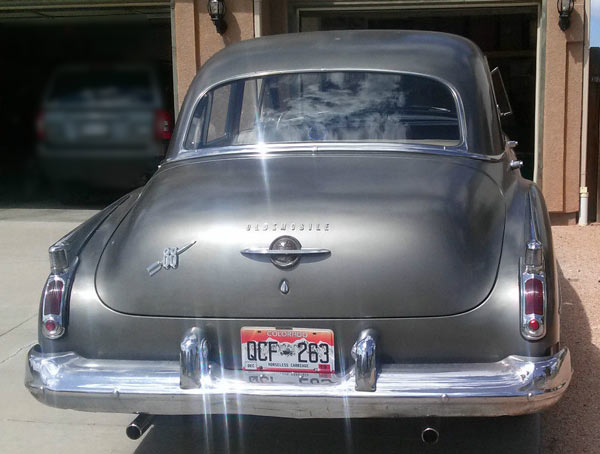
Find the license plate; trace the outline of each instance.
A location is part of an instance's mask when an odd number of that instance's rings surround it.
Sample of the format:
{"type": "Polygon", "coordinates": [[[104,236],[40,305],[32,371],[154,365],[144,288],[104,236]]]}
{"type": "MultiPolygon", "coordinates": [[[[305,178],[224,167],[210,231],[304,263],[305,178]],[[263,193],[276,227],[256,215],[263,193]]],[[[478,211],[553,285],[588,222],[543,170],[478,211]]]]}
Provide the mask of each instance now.
{"type": "Polygon", "coordinates": [[[245,376],[248,383],[255,384],[263,384],[272,385],[287,384],[309,386],[335,386],[340,384],[340,380],[333,374],[329,373],[309,373],[305,372],[301,373],[295,372],[286,372],[266,373],[262,371],[246,371],[245,376]]]}
{"type": "Polygon", "coordinates": [[[96,122],[90,122],[83,125],[81,131],[82,135],[89,136],[100,136],[107,135],[108,131],[108,125],[104,123],[96,122]]]}
{"type": "Polygon", "coordinates": [[[332,330],[322,329],[293,328],[258,327],[242,327],[241,332],[242,360],[242,369],[248,371],[296,372],[313,373],[335,373],[334,340],[334,334],[332,330]]]}

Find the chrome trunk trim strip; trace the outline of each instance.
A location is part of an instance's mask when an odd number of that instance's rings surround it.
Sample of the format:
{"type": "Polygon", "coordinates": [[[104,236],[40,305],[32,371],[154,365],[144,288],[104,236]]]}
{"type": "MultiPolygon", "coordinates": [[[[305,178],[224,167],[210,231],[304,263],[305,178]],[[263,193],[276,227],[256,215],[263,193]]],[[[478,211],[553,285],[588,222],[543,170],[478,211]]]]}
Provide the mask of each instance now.
{"type": "Polygon", "coordinates": [[[284,250],[274,250],[267,248],[246,248],[240,252],[245,255],[262,255],[275,256],[298,255],[320,255],[329,254],[332,252],[328,249],[316,248],[303,248],[295,250],[294,249],[284,250]]]}

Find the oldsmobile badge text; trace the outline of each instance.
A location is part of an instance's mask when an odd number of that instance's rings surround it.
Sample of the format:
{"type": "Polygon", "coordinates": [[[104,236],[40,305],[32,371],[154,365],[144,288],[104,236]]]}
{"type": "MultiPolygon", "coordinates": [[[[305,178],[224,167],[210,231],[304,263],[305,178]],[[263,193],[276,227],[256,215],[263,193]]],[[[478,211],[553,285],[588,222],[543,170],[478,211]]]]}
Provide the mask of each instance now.
{"type": "Polygon", "coordinates": [[[306,223],[308,224],[300,223],[301,224],[293,223],[258,223],[254,224],[246,224],[246,231],[330,231],[331,227],[329,223],[306,223]]]}

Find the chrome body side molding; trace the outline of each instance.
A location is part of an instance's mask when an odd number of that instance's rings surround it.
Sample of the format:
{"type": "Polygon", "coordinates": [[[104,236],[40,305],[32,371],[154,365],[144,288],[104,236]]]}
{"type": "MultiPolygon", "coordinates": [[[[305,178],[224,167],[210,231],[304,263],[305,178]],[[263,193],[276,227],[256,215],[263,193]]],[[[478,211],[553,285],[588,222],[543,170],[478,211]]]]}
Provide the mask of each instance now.
{"type": "Polygon", "coordinates": [[[529,214],[529,221],[527,249],[525,257],[525,265],[528,271],[538,271],[544,266],[543,246],[539,238],[539,228],[536,216],[535,203],[533,199],[535,197],[530,190],[528,194],[529,214]]]}

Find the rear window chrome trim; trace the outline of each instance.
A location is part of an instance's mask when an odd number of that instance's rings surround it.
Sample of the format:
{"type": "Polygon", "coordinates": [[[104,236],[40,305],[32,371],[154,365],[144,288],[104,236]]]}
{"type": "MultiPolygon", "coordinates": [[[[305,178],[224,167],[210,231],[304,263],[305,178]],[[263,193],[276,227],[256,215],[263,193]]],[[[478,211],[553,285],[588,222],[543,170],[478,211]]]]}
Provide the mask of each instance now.
{"type": "Polygon", "coordinates": [[[305,153],[313,155],[324,152],[367,153],[413,153],[431,155],[439,155],[451,157],[461,157],[491,162],[497,162],[503,159],[505,151],[498,155],[488,155],[472,153],[458,147],[448,147],[406,144],[396,144],[372,142],[337,142],[333,143],[313,142],[303,142],[301,143],[288,143],[245,145],[238,145],[223,147],[206,148],[195,150],[181,150],[172,158],[165,159],[164,164],[196,158],[241,155],[248,155],[265,158],[274,155],[293,152],[305,153]]]}
{"type": "MultiPolygon", "coordinates": [[[[460,155],[483,159],[501,157],[504,153],[497,156],[469,152],[467,141],[468,134],[464,106],[461,98],[456,88],[450,83],[444,79],[433,75],[415,72],[380,69],[356,68],[320,68],[296,70],[268,71],[246,73],[214,83],[206,87],[192,102],[189,118],[186,119],[185,132],[177,138],[177,149],[172,157],[167,157],[164,162],[171,162],[176,160],[189,158],[191,153],[197,156],[212,156],[226,153],[231,148],[250,150],[255,147],[263,148],[267,146],[274,146],[278,147],[289,145],[285,143],[277,143],[192,149],[185,148],[185,143],[192,126],[192,117],[203,97],[212,90],[220,86],[243,80],[276,75],[314,73],[347,72],[364,72],[424,77],[435,81],[444,85],[451,93],[456,105],[460,136],[460,142],[453,146],[419,145],[415,148],[410,144],[399,142],[335,142],[347,151],[351,143],[353,150],[359,150],[354,144],[367,145],[370,150],[393,151],[407,151],[408,147],[416,151],[428,149],[430,153],[436,150],[444,152],[451,151],[451,155],[460,155]]],[[[298,149],[308,144],[312,148],[325,149],[325,143],[298,142],[289,144],[298,149]]]]}

